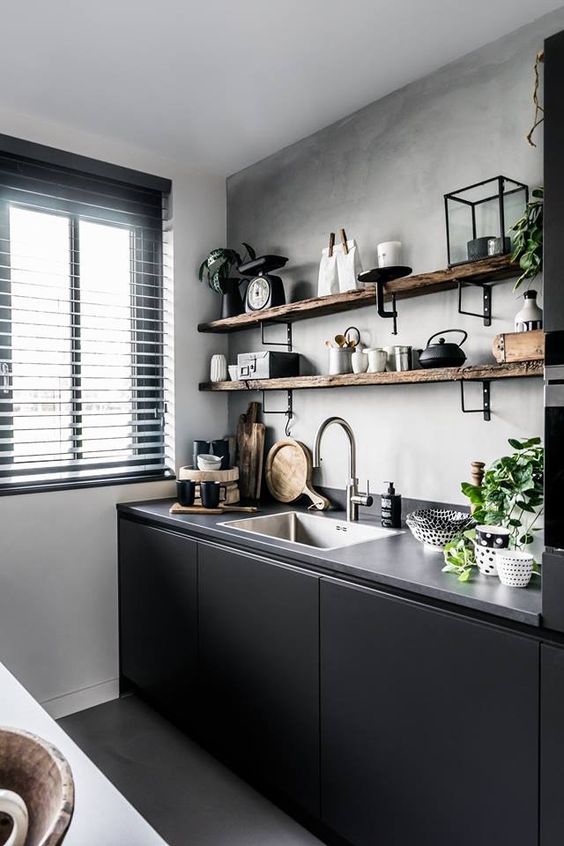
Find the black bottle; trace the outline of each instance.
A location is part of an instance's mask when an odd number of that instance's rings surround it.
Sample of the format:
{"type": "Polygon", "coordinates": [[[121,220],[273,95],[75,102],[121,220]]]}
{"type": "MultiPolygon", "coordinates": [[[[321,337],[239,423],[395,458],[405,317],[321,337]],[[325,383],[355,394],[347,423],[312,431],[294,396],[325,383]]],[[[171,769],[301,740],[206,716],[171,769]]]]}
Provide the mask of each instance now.
{"type": "Polygon", "coordinates": [[[396,494],[393,482],[387,482],[388,486],[388,490],[381,495],[381,521],[383,527],[397,529],[401,528],[401,495],[396,494]]]}

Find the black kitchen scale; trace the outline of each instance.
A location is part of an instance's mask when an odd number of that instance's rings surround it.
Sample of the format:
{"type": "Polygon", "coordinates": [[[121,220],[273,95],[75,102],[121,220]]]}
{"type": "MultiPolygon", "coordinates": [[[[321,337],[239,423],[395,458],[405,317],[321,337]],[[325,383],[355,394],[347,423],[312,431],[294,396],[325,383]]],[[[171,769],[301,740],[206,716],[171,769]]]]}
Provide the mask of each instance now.
{"type": "Polygon", "coordinates": [[[288,258],[277,255],[264,255],[238,266],[239,273],[250,278],[247,286],[245,298],[245,312],[257,312],[268,308],[285,304],[286,300],[282,279],[271,274],[272,271],[282,267],[288,262],[288,258]]]}

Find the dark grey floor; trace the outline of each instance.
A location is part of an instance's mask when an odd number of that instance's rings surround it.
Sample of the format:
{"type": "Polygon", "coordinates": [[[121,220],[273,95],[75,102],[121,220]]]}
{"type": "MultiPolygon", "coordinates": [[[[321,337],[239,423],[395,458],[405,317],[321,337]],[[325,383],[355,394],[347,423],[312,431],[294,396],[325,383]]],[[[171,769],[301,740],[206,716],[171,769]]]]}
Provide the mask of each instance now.
{"type": "Polygon", "coordinates": [[[208,754],[136,697],[128,696],[67,717],[58,721],[62,727],[171,846],[306,846],[318,846],[322,843],[208,754]]]}

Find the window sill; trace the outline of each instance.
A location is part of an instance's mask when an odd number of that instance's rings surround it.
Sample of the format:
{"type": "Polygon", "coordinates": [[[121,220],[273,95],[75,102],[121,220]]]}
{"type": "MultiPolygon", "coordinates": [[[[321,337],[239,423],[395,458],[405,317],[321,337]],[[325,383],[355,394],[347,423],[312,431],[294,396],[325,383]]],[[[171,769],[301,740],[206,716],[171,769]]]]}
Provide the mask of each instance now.
{"type": "Polygon", "coordinates": [[[0,486],[0,497],[13,495],[51,492],[69,490],[75,490],[98,487],[116,486],[140,483],[164,481],[174,481],[176,477],[173,473],[166,473],[159,473],[132,476],[121,476],[91,479],[50,482],[25,483],[0,486]]]}

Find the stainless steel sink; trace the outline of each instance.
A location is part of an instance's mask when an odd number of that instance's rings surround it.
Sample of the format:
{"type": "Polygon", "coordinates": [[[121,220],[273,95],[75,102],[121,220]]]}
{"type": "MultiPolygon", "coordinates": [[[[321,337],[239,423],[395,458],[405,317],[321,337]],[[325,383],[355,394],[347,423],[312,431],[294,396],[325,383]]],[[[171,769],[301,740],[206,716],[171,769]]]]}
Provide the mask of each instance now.
{"type": "Polygon", "coordinates": [[[268,537],[295,544],[320,549],[329,550],[382,539],[398,534],[401,530],[395,530],[332,519],[321,515],[309,514],[293,511],[278,514],[233,520],[221,523],[220,525],[259,536],[268,537]]]}

